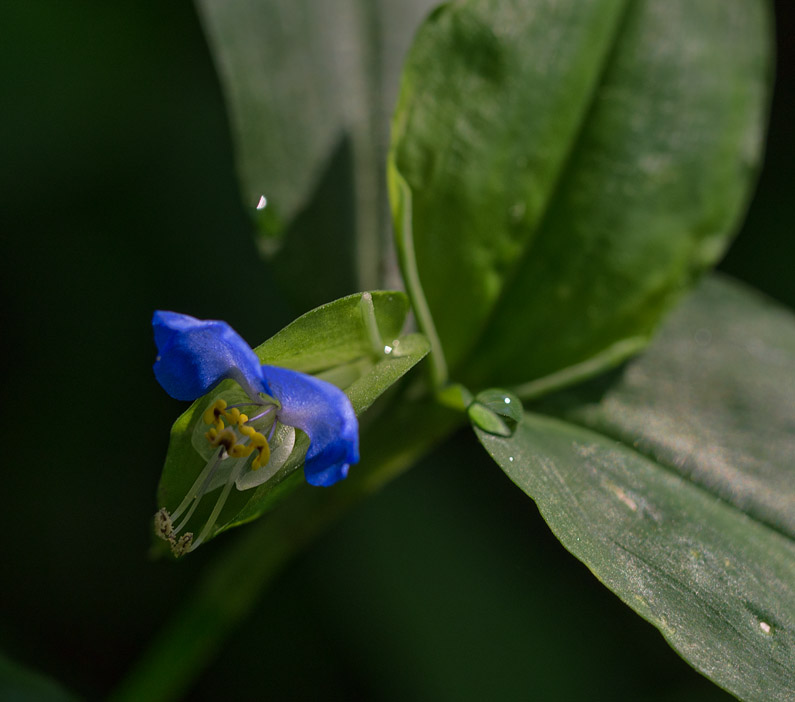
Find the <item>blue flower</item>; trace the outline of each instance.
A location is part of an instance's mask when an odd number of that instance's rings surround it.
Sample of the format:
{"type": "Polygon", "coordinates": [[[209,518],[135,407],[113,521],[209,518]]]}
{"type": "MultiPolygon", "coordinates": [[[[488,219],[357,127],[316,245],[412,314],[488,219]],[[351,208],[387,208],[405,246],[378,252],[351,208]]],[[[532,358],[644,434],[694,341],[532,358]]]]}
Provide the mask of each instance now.
{"type": "MultiPolygon", "coordinates": [[[[261,364],[256,354],[228,324],[222,321],[202,320],[174,312],[156,311],[153,317],[153,326],[158,355],[153,368],[158,381],[172,397],[182,400],[193,400],[209,392],[223,380],[234,379],[249,397],[253,405],[264,406],[274,403],[276,423],[300,429],[308,435],[311,442],[305,458],[305,476],[308,483],[319,486],[329,486],[346,477],[350,465],[358,462],[358,422],[348,397],[337,387],[317,378],[292,370],[261,364]]],[[[246,422],[239,422],[235,429],[246,428],[246,422]]]]}
{"type": "Polygon", "coordinates": [[[179,556],[194,549],[208,537],[219,516],[233,485],[242,491],[268,481],[284,467],[295,452],[296,441],[295,428],[303,431],[310,439],[304,458],[304,474],[308,483],[318,486],[329,486],[347,477],[349,466],[358,462],[358,423],[350,400],[339,388],[320,379],[288,369],[261,364],[256,354],[230,326],[223,321],[201,320],[173,312],[159,311],[153,315],[154,338],[159,351],[153,368],[157,380],[172,397],[182,400],[194,400],[210,392],[224,380],[234,380],[242,390],[221,390],[206,406],[193,432],[192,444],[207,462],[182,502],[171,514],[163,507],[155,516],[156,534],[169,542],[175,555],[179,556]],[[196,540],[191,532],[183,532],[204,495],[220,487],[224,487],[196,540]]]}

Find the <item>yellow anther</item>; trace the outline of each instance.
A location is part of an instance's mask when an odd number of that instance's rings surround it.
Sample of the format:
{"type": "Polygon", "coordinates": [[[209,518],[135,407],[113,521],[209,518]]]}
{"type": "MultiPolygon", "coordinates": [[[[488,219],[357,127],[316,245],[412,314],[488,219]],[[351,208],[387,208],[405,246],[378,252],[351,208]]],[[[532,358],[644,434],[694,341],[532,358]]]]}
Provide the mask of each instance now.
{"type": "Polygon", "coordinates": [[[229,453],[236,443],[236,436],[233,430],[226,428],[215,436],[214,438],[209,441],[215,446],[223,446],[229,453]]]}
{"type": "Polygon", "coordinates": [[[268,446],[267,440],[264,435],[258,432],[253,432],[255,433],[249,435],[251,440],[252,445],[258,447],[268,446]]]}
{"type": "Polygon", "coordinates": [[[215,439],[217,437],[218,433],[217,429],[215,427],[211,427],[205,434],[205,438],[206,437],[208,441],[212,443],[215,439]]]}
{"type": "Polygon", "coordinates": [[[248,437],[252,437],[257,433],[255,429],[250,426],[243,425],[238,428],[242,434],[248,437]]]}
{"type": "Polygon", "coordinates": [[[238,408],[233,407],[227,412],[225,412],[225,416],[230,425],[237,423],[239,418],[241,414],[238,408]]]}
{"type": "Polygon", "coordinates": [[[219,398],[203,413],[203,422],[209,425],[214,424],[220,432],[223,428],[223,423],[220,418],[226,414],[225,411],[227,404],[225,400],[219,398]]]}
{"type": "Polygon", "coordinates": [[[263,446],[257,446],[258,455],[254,459],[251,466],[252,470],[258,470],[262,466],[268,464],[270,457],[270,450],[266,440],[263,446]]]}
{"type": "Polygon", "coordinates": [[[247,415],[241,412],[237,420],[238,425],[242,428],[249,419],[247,415]]]}
{"type": "Polygon", "coordinates": [[[234,458],[239,458],[249,456],[255,450],[255,446],[249,445],[235,444],[229,451],[229,455],[234,458]]]}

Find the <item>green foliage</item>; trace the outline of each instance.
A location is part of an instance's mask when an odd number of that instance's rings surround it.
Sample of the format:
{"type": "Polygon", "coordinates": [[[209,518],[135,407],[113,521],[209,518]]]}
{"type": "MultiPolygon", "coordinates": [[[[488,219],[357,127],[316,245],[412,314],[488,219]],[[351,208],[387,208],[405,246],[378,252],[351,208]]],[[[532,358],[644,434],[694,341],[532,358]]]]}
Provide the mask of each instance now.
{"type": "Polygon", "coordinates": [[[730,282],[708,281],[676,312],[647,353],[629,363],[620,373],[547,402],[572,423],[528,413],[512,438],[499,437],[475,428],[484,446],[510,478],[533,499],[560,541],[629,606],[657,627],[683,657],[712,680],[745,700],[790,700],[795,693],[795,541],[792,526],[795,485],[792,478],[793,379],[795,375],[795,316],[730,282]]]}
{"type": "MultiPolygon", "coordinates": [[[[15,661],[31,662],[92,699],[140,700],[281,698],[373,699],[726,699],[723,687],[750,701],[795,697],[795,385],[795,325],[790,312],[727,279],[710,279],[688,298],[691,283],[721,255],[743,211],[757,170],[770,81],[769,3],[764,0],[314,0],[196,0],[206,40],[189,4],[106,4],[86,11],[80,3],[6,3],[2,8],[10,64],[3,76],[9,246],[4,249],[6,368],[4,426],[28,428],[8,435],[3,487],[5,548],[0,668],[0,699],[74,699],[50,680],[15,661]],[[228,463],[208,464],[201,399],[175,422],[156,505],[151,504],[169,424],[180,410],[156,386],[149,363],[154,351],[143,327],[154,306],[227,319],[250,338],[264,338],[301,312],[328,300],[258,347],[263,361],[315,374],[344,388],[359,416],[361,462],[329,490],[305,485],[300,464],[309,439],[300,433],[292,457],[235,489],[228,463]],[[227,528],[262,517],[175,565],[147,560],[145,518],[157,507],[178,505],[204,465],[211,478],[192,522],[227,528]],[[212,486],[225,481],[232,493],[218,521],[207,518],[218,494],[212,486]],[[244,208],[232,182],[227,123],[232,126],[244,208]],[[431,374],[408,373],[427,353],[431,374]],[[390,249],[390,203],[399,250],[390,249]],[[411,36],[426,16],[401,75],[411,36]],[[316,540],[311,557],[286,565],[316,540]],[[377,498],[351,515],[353,505],[379,491],[377,498]],[[381,489],[416,464],[413,476],[381,489]]],[[[791,302],[790,106],[782,99],[761,198],[733,270],[791,302]]],[[[787,79],[786,50],[776,68],[787,79]]]]}
{"type": "MultiPolygon", "coordinates": [[[[410,35],[435,3],[346,0],[197,0],[228,100],[245,206],[256,223],[257,242],[287,298],[302,309],[340,297],[303,315],[256,349],[261,362],[317,375],[345,390],[359,416],[381,398],[377,411],[362,419],[362,464],[331,490],[304,487],[300,468],[309,440],[300,432],[291,455],[272,478],[248,490],[233,491],[210,536],[267,514],[215,567],[119,693],[119,700],[179,695],[286,560],[351,505],[408,468],[428,449],[468,420],[493,459],[536,504],[557,537],[629,606],[657,627],[684,659],[720,685],[745,699],[786,700],[795,692],[795,553],[791,470],[795,325],[790,315],[726,281],[709,281],[679,310],[645,354],[626,362],[648,344],[663,316],[723,253],[746,206],[759,164],[771,73],[769,6],[764,0],[597,0],[458,0],[437,7],[420,28],[404,66],[390,142],[385,131],[410,35]],[[387,189],[396,233],[397,257],[419,333],[402,334],[410,306],[402,292],[347,293],[401,283],[388,247],[387,189]],[[430,381],[399,382],[430,351],[430,381]],[[202,641],[192,635],[203,622],[211,622],[202,641]],[[172,668],[168,655],[178,648],[181,662],[172,668]]],[[[157,498],[169,511],[182,501],[206,463],[193,444],[201,416],[213,397],[198,399],[175,423],[157,498]]],[[[212,497],[191,514],[195,523],[206,522],[212,497]]],[[[230,380],[219,390],[237,392],[230,380]]]]}
{"type": "MultiPolygon", "coordinates": [[[[646,342],[660,318],[699,273],[717,260],[735,229],[759,164],[770,74],[768,5],[754,0],[726,5],[722,0],[650,2],[560,0],[556,2],[466,0],[442,6],[420,29],[407,61],[393,127],[390,173],[401,261],[414,305],[430,311],[418,316],[433,343],[436,334],[453,379],[474,386],[521,384],[585,364],[590,374],[608,368],[646,342]]],[[[439,377],[444,378],[443,362],[435,360],[439,377]]]]}
{"type": "MultiPolygon", "coordinates": [[[[431,375],[438,403],[466,414],[488,452],[535,502],[559,539],[629,605],[656,626],[685,659],[728,690],[749,698],[785,699],[793,660],[793,490],[787,465],[792,403],[786,379],[795,377],[795,345],[790,318],[725,282],[709,282],[678,314],[646,355],[605,376],[646,345],[663,315],[723,252],[743,211],[760,161],[770,70],[768,6],[760,0],[699,2],[463,0],[438,7],[420,29],[406,61],[392,129],[388,175],[400,265],[422,335],[399,336],[408,308],[398,293],[355,294],[309,312],[257,349],[262,361],[318,375],[344,387],[359,414],[431,350],[431,375]],[[523,414],[520,398],[536,403],[533,414],[523,414]],[[749,327],[754,327],[753,348],[743,342],[749,327]],[[497,383],[515,390],[481,389],[497,383]]],[[[402,43],[428,4],[415,2],[398,11],[397,42],[374,64],[374,44],[388,4],[363,5],[339,1],[330,15],[313,3],[269,1],[269,14],[251,0],[199,2],[214,43],[233,117],[245,196],[252,204],[264,193],[270,200],[258,213],[262,250],[273,257],[293,298],[304,301],[345,291],[373,274],[383,223],[373,165],[380,150],[376,120],[402,43]],[[293,88],[309,65],[311,79],[301,92],[293,88]],[[329,229],[316,226],[332,208],[336,212],[329,229]]],[[[162,503],[171,507],[201,469],[188,433],[209,400],[201,398],[175,425],[160,494],[162,503]]],[[[219,531],[269,512],[298,486],[303,440],[278,476],[227,505],[219,531]]],[[[412,401],[427,396],[419,384],[414,395],[398,399],[395,422],[410,421],[412,401]]]]}
{"type": "MultiPolygon", "coordinates": [[[[537,2],[466,0],[441,6],[421,28],[407,61],[394,122],[389,177],[401,265],[419,323],[432,344],[433,380],[442,387],[449,378],[474,390],[499,382],[530,401],[613,368],[647,344],[663,314],[723,252],[744,209],[760,158],[770,72],[768,5],[748,0],[728,12],[724,2],[537,2]]],[[[791,320],[731,286],[715,283],[705,287],[649,354],[600,383],[605,395],[577,402],[594,387],[581,387],[538,406],[585,425],[566,424],[535,414],[508,425],[494,410],[494,403],[472,402],[466,411],[482,442],[501,467],[537,504],[558,538],[622,599],[656,626],[687,661],[727,689],[749,699],[788,699],[794,690],[795,649],[790,613],[795,609],[795,547],[792,542],[792,394],[795,360],[791,320]],[[745,339],[753,326],[753,349],[745,339]]]]}
{"type": "Polygon", "coordinates": [[[388,239],[388,207],[382,174],[388,139],[388,115],[393,107],[403,55],[420,20],[436,4],[435,0],[321,0],[196,0],[222,80],[233,129],[244,204],[256,221],[260,251],[274,263],[272,269],[285,292],[303,310],[352,292],[395,284],[396,275],[384,279],[384,269],[389,267],[391,243],[388,239]],[[268,205],[260,210],[253,209],[264,194],[268,205]]]}
{"type": "Polygon", "coordinates": [[[646,352],[619,371],[550,398],[534,408],[592,429],[630,446],[791,539],[795,539],[795,487],[792,459],[795,454],[795,319],[792,312],[730,279],[710,277],[672,314],[646,352]]]}

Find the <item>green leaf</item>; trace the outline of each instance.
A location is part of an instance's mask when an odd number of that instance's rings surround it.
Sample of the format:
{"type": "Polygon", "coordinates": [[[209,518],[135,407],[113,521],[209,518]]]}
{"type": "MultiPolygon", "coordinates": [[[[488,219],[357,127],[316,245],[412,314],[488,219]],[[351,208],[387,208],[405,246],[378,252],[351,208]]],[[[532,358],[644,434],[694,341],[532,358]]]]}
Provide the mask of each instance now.
{"type": "MultiPolygon", "coordinates": [[[[417,316],[432,342],[437,335],[453,378],[471,387],[516,384],[538,379],[574,366],[592,374],[614,364],[645,342],[661,316],[695,277],[720,256],[743,210],[759,164],[770,76],[769,21],[767,1],[679,0],[555,0],[464,0],[443,6],[421,27],[407,61],[394,122],[390,157],[391,195],[407,287],[419,311],[427,304],[432,320],[417,316]]],[[[437,378],[444,382],[444,362],[436,362],[437,378]]]]}
{"type": "Polygon", "coordinates": [[[537,503],[542,515],[562,543],[629,606],[659,629],[671,645],[700,672],[742,699],[790,701],[795,693],[795,544],[771,528],[749,519],[745,514],[624,445],[586,429],[529,413],[510,439],[476,430],[482,443],[508,476],[537,503]]]}
{"type": "Polygon", "coordinates": [[[370,310],[369,304],[362,294],[354,294],[316,308],[306,313],[255,349],[262,362],[312,374],[375,354],[382,355],[385,347],[398,337],[403,326],[408,312],[408,301],[405,295],[399,292],[378,291],[364,294],[369,295],[376,320],[378,337],[374,339],[369,326],[370,310]]]}
{"type": "MultiPolygon", "coordinates": [[[[352,295],[310,311],[255,349],[262,362],[314,374],[338,385],[348,394],[357,416],[368,409],[376,399],[393,385],[428,353],[429,345],[421,334],[398,336],[408,310],[408,301],[403,293],[378,291],[352,295]]],[[[158,504],[171,512],[179,505],[205,466],[206,461],[193,446],[192,440],[195,426],[219,392],[236,387],[232,381],[225,381],[209,394],[197,400],[177,419],[172,428],[168,452],[158,490],[158,504]]],[[[301,432],[292,456],[273,478],[253,489],[242,491],[233,490],[223,509],[210,538],[229,528],[254,519],[270,509],[303,482],[302,472],[303,456],[309,444],[307,437],[301,432]]],[[[210,493],[196,510],[191,523],[201,525],[206,521],[215,501],[214,493],[210,493]]]]}
{"type": "Polygon", "coordinates": [[[302,310],[345,294],[382,285],[378,263],[386,246],[388,215],[383,169],[386,156],[388,116],[396,96],[400,66],[414,29],[436,0],[367,0],[196,0],[216,63],[230,113],[243,201],[257,222],[261,252],[274,260],[274,273],[302,310]],[[268,205],[259,211],[254,208],[264,194],[268,205]]]}
{"type": "Polygon", "coordinates": [[[596,430],[634,448],[752,516],[795,540],[795,317],[790,311],[729,278],[715,276],[704,281],[671,316],[648,349],[619,372],[551,397],[537,408],[596,430]]]}
{"type": "Polygon", "coordinates": [[[795,317],[779,306],[737,284],[719,279],[706,281],[671,318],[646,353],[615,373],[547,399],[534,408],[569,418],[570,422],[528,413],[512,437],[506,438],[476,430],[482,443],[508,476],[536,502],[543,516],[562,543],[627,604],[657,627],[683,658],[716,683],[746,700],[791,700],[795,692],[795,484],[792,461],[795,408],[795,317]]]}

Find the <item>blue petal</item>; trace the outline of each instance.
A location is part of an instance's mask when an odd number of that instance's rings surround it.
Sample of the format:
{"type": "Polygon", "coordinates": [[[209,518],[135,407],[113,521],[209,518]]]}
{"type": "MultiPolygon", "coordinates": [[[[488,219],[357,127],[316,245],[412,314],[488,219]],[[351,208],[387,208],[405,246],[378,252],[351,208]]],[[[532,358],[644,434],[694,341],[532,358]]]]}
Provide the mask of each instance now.
{"type": "Polygon", "coordinates": [[[282,423],[301,429],[309,436],[311,443],[305,460],[305,476],[308,483],[320,486],[329,486],[346,477],[350,465],[358,462],[358,422],[349,399],[339,388],[327,382],[292,370],[271,366],[262,366],[261,372],[266,384],[266,392],[277,399],[282,404],[277,416],[282,423]]]}
{"type": "Polygon", "coordinates": [[[180,400],[194,400],[209,391],[222,380],[229,378],[236,380],[252,399],[258,399],[258,393],[264,391],[259,359],[247,343],[224,321],[200,320],[190,316],[166,311],[156,311],[152,320],[155,342],[158,348],[158,357],[153,367],[156,378],[169,395],[180,400]]]}

